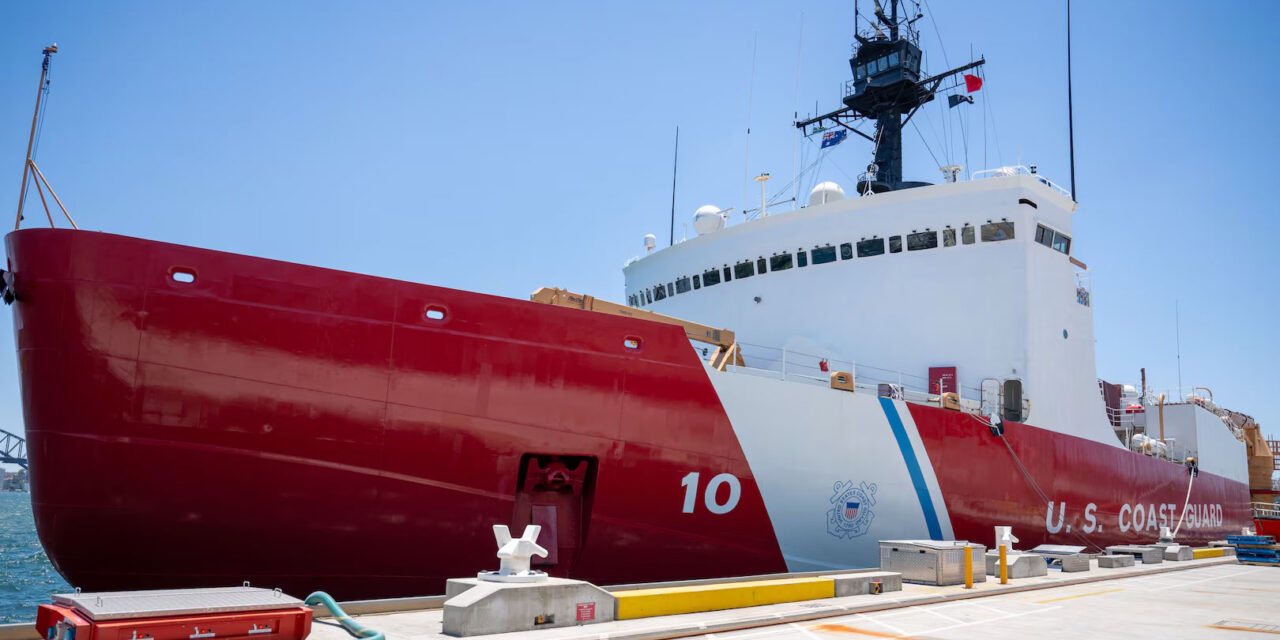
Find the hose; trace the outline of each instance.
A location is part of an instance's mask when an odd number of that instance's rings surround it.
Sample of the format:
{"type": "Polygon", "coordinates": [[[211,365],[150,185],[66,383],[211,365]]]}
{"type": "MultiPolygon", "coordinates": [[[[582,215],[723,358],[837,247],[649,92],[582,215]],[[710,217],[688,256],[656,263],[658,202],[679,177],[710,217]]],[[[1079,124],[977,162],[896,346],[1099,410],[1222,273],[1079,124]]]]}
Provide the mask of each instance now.
{"type": "Polygon", "coordinates": [[[1191,473],[1187,491],[1186,498],[1184,501],[1184,507],[1180,515],[1179,520],[1177,525],[1172,533],[1172,536],[1175,540],[1186,513],[1189,502],[1189,498],[1196,473],[1191,473]]]}
{"type": "Polygon", "coordinates": [[[314,606],[318,604],[325,606],[333,616],[336,621],[352,636],[368,640],[386,640],[382,632],[364,626],[354,621],[335,601],[330,595],[322,591],[317,591],[309,595],[304,601],[305,605],[314,606]]]}

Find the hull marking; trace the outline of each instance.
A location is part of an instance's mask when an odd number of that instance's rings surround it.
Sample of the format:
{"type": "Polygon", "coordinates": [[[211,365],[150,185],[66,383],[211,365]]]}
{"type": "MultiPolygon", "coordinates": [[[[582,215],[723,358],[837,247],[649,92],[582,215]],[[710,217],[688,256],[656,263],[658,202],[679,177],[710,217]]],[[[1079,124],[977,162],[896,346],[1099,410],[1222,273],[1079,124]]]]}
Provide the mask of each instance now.
{"type": "Polygon", "coordinates": [[[895,439],[899,447],[921,505],[930,538],[934,540],[942,540],[942,535],[937,514],[928,488],[925,481],[918,461],[898,412],[891,399],[887,398],[878,398],[881,404],[892,428],[895,439]]]}

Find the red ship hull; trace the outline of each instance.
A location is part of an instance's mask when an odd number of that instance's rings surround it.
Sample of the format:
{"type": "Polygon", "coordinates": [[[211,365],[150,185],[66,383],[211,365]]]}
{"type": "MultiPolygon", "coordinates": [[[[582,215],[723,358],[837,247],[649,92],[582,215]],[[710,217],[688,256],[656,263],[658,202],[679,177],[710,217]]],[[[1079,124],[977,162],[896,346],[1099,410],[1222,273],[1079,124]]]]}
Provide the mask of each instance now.
{"type": "MultiPolygon", "coordinates": [[[[439,593],[445,580],[496,566],[491,525],[542,523],[554,554],[548,572],[609,584],[786,571],[789,564],[748,459],[704,366],[676,326],[99,233],[35,229],[8,235],[9,269],[16,273],[14,312],[34,510],[39,535],[52,562],[73,586],[94,590],[237,584],[244,580],[298,594],[323,588],[342,600],[439,593]],[[681,511],[681,476],[731,474],[741,481],[741,498],[731,512],[681,511]]],[[[1027,547],[1041,541],[1075,543],[1092,517],[1089,541],[1100,544],[1147,540],[1149,527],[1133,528],[1133,504],[1182,504],[1189,476],[1177,465],[1024,425],[1010,424],[1008,441],[1038,485],[1018,473],[1008,449],[966,414],[913,405],[909,412],[937,480],[955,537],[986,541],[992,524],[1013,524],[1027,547]],[[1065,507],[1064,532],[1034,486],[1065,507]],[[1129,506],[1129,529],[1113,526],[1129,506]]],[[[1239,482],[1201,473],[1190,502],[1217,505],[1184,543],[1219,538],[1249,523],[1247,488],[1239,482]]]]}

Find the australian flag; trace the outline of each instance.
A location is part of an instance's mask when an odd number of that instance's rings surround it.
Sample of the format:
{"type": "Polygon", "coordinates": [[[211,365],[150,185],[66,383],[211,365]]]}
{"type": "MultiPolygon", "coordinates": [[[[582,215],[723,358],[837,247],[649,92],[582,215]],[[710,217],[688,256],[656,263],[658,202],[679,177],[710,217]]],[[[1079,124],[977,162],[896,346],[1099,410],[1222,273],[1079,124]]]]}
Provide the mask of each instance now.
{"type": "Polygon", "coordinates": [[[827,148],[841,143],[847,136],[847,130],[841,129],[839,130],[831,131],[824,133],[820,149],[821,148],[827,148]]]}
{"type": "Polygon", "coordinates": [[[846,506],[844,514],[846,520],[855,520],[859,511],[860,503],[858,502],[846,502],[846,506]]]}

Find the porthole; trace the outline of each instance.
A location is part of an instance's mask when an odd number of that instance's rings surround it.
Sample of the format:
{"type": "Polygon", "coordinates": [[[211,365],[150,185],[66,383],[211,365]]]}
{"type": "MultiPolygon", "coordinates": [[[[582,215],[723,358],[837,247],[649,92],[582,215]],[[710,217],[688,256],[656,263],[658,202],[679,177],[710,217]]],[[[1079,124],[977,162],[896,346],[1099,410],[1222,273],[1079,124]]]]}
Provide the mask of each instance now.
{"type": "Polygon", "coordinates": [[[631,350],[639,350],[641,346],[641,338],[633,336],[624,337],[623,344],[624,348],[631,350]]]}
{"type": "Polygon", "coordinates": [[[445,320],[447,313],[444,307],[435,305],[431,305],[424,308],[423,318],[429,321],[438,322],[445,320]]]}
{"type": "Polygon", "coordinates": [[[195,271],[184,267],[175,267],[170,270],[170,276],[173,281],[182,284],[190,284],[194,282],[196,278],[195,271]]]}

